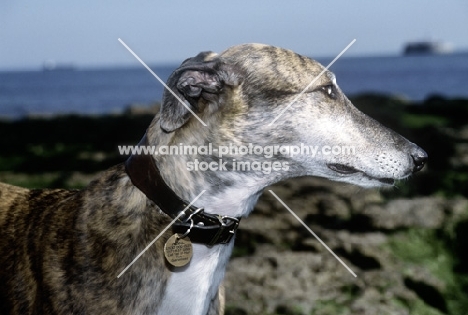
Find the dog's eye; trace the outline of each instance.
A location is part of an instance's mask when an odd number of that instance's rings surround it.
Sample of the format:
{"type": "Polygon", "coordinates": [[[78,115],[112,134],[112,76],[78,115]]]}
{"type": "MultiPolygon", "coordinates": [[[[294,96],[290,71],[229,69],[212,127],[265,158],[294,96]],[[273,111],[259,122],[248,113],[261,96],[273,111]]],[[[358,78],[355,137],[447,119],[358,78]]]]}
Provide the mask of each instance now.
{"type": "Polygon", "coordinates": [[[334,85],[333,84],[329,84],[329,85],[322,86],[320,89],[328,96],[333,99],[337,98],[336,97],[336,89],[334,85]]]}

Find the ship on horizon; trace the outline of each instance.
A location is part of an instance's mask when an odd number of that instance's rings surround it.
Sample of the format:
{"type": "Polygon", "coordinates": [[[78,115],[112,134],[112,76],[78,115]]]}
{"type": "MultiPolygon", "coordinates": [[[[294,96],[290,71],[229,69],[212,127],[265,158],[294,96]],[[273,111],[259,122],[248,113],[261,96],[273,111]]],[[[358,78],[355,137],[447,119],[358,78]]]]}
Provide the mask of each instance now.
{"type": "Polygon", "coordinates": [[[449,54],[453,52],[453,48],[451,44],[447,42],[431,40],[423,40],[419,41],[408,42],[404,47],[403,55],[432,55],[445,54],[449,54]]]}
{"type": "Polygon", "coordinates": [[[66,63],[62,64],[58,63],[53,60],[46,60],[43,64],[42,70],[45,71],[72,71],[76,70],[76,67],[71,63],[66,63]]]}

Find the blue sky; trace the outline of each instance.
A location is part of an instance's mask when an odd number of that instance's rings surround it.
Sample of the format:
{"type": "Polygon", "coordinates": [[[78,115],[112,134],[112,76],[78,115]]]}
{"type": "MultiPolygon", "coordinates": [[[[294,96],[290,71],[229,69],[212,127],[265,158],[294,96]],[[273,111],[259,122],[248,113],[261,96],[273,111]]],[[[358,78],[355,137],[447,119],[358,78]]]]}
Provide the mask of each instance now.
{"type": "Polygon", "coordinates": [[[205,1],[107,0],[92,1],[26,0],[0,0],[0,70],[40,68],[46,60],[53,60],[59,63],[73,64],[79,67],[95,67],[123,65],[136,65],[136,61],[117,40],[120,36],[148,64],[177,63],[204,50],[221,51],[232,45],[248,42],[258,42],[281,46],[312,57],[335,56],[353,39],[358,40],[345,55],[349,56],[399,54],[405,41],[430,38],[447,40],[459,49],[468,50],[468,2],[452,0],[411,1],[389,0],[282,1],[276,0],[205,1]]]}

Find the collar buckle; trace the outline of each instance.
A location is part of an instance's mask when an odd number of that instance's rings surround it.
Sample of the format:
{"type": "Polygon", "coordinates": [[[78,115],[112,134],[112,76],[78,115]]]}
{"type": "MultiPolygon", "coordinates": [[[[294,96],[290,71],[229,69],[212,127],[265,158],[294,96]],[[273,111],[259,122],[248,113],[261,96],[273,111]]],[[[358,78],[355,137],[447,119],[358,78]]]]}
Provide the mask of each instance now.
{"type": "Polygon", "coordinates": [[[215,244],[226,244],[230,242],[234,235],[239,225],[240,220],[238,218],[227,216],[222,216],[218,215],[217,217],[221,225],[219,227],[216,233],[207,245],[212,246],[215,244]]]}

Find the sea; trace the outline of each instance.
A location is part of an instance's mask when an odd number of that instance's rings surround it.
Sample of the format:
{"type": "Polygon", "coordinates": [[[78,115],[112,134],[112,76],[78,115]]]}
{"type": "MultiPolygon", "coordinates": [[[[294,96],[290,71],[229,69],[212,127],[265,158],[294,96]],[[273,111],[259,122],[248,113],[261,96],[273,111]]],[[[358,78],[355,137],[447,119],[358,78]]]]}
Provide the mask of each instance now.
{"type": "MultiPolygon", "coordinates": [[[[58,67],[53,70],[45,69],[34,71],[0,71],[0,117],[15,119],[37,115],[88,114],[98,115],[122,112],[130,106],[149,106],[160,101],[163,93],[163,87],[150,72],[137,63],[134,67],[121,67],[97,69],[58,67]]],[[[337,83],[347,96],[352,96],[368,93],[376,93],[405,98],[412,101],[421,101],[435,95],[447,98],[468,98],[468,52],[443,55],[366,57],[341,57],[329,68],[337,75],[337,83]]],[[[149,67],[165,82],[173,70],[177,68],[176,64],[170,65],[155,65],[149,67]]],[[[333,58],[317,58],[323,65],[327,65],[333,58]]]]}

